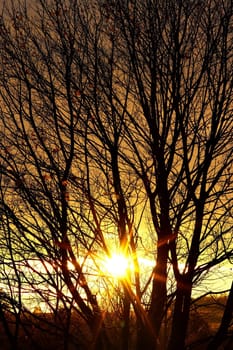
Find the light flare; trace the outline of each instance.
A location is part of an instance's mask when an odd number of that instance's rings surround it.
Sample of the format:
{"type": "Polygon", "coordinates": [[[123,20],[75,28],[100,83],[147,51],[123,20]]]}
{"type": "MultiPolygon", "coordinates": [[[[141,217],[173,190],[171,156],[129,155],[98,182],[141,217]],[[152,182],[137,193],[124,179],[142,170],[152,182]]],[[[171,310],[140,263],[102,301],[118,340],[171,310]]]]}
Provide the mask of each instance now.
{"type": "Polygon", "coordinates": [[[107,274],[111,275],[111,276],[119,279],[128,277],[127,276],[127,274],[130,268],[130,263],[128,258],[124,255],[120,253],[114,253],[107,257],[106,258],[104,262],[104,269],[106,270],[107,274]]]}

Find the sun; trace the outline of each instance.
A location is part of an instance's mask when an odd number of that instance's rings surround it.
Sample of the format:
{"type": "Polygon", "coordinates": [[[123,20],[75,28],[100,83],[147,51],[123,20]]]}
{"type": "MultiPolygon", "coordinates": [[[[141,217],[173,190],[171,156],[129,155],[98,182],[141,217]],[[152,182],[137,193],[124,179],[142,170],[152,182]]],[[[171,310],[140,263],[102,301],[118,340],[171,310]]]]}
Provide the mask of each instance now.
{"type": "Polygon", "coordinates": [[[129,261],[125,255],[118,253],[113,253],[113,254],[105,259],[104,266],[105,271],[106,269],[107,274],[111,275],[113,277],[120,279],[125,278],[129,269],[129,261]]]}

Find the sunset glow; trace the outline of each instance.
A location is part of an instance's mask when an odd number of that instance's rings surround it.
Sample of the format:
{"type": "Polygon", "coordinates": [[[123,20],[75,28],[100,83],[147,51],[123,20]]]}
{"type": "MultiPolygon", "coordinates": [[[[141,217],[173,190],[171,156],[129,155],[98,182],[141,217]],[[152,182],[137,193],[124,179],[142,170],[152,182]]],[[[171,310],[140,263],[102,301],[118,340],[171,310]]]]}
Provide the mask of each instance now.
{"type": "Polygon", "coordinates": [[[116,278],[122,278],[126,277],[128,269],[129,269],[129,260],[123,254],[117,253],[113,253],[111,256],[106,258],[104,264],[104,268],[106,269],[107,273],[116,278]]]}

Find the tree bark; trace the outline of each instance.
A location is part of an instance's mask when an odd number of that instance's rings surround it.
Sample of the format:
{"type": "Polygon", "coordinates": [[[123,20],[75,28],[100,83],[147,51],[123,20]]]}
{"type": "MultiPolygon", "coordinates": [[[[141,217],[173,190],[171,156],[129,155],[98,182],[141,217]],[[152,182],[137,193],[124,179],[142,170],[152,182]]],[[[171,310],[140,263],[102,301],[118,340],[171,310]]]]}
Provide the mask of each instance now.
{"type": "Polygon", "coordinates": [[[185,340],[188,327],[189,315],[191,298],[192,284],[185,276],[181,276],[177,284],[177,288],[176,297],[173,315],[172,328],[168,346],[168,350],[185,350],[185,340]]]}
{"type": "Polygon", "coordinates": [[[124,287],[124,291],[123,308],[123,317],[122,324],[121,343],[121,350],[127,350],[129,349],[129,345],[130,327],[130,299],[128,295],[128,292],[126,287],[124,287]]]}
{"type": "Polygon", "coordinates": [[[221,322],[221,323],[217,332],[212,340],[209,344],[207,348],[207,350],[217,350],[222,343],[225,338],[226,338],[228,329],[233,317],[233,281],[231,287],[230,291],[225,308],[221,322]]]}
{"type": "Polygon", "coordinates": [[[152,298],[150,306],[147,317],[148,317],[148,322],[143,324],[138,332],[138,350],[144,348],[148,350],[155,350],[159,342],[159,334],[161,327],[162,322],[164,315],[166,303],[167,299],[166,298],[167,268],[168,246],[165,241],[159,240],[158,244],[157,257],[157,262],[154,271],[152,291],[152,298]]]}
{"type": "Polygon", "coordinates": [[[11,331],[7,320],[7,316],[6,316],[0,301],[0,322],[2,323],[3,327],[3,332],[5,332],[5,334],[8,340],[10,345],[9,345],[12,350],[17,350],[18,347],[17,340],[14,335],[13,335],[11,331]]]}

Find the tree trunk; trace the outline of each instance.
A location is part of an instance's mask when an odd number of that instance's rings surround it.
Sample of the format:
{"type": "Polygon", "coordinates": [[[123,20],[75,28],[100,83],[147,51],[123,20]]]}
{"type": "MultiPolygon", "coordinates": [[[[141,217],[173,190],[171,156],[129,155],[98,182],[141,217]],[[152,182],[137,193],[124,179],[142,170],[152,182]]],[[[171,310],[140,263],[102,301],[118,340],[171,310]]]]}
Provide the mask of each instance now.
{"type": "Polygon", "coordinates": [[[146,326],[145,324],[140,324],[140,325],[137,331],[137,343],[136,348],[137,350],[146,349],[152,349],[154,350],[156,346],[156,339],[153,339],[153,336],[150,331],[146,326]],[[153,344],[155,344],[154,346],[153,348],[153,344]]]}
{"type": "Polygon", "coordinates": [[[221,323],[218,330],[216,334],[212,340],[209,344],[207,348],[207,350],[217,350],[225,338],[226,337],[228,328],[232,320],[233,316],[233,281],[231,287],[231,288],[227,301],[221,323]]]}
{"type": "Polygon", "coordinates": [[[159,334],[164,315],[166,305],[167,297],[166,285],[167,283],[167,268],[168,250],[168,246],[165,241],[158,241],[157,260],[154,272],[152,290],[152,298],[150,306],[147,317],[148,317],[148,322],[144,323],[138,331],[138,340],[137,349],[142,349],[153,350],[157,349],[159,334]]]}
{"type": "Polygon", "coordinates": [[[173,315],[172,326],[168,347],[168,350],[185,350],[185,340],[188,327],[189,315],[190,305],[191,299],[192,283],[186,279],[186,276],[181,276],[181,277],[177,284],[177,288],[176,297],[173,315]]]}
{"type": "Polygon", "coordinates": [[[111,344],[105,327],[103,315],[96,315],[95,321],[93,323],[91,330],[93,336],[92,343],[89,348],[91,349],[89,350],[107,350],[111,348],[112,348],[112,344],[111,344]]]}
{"type": "Polygon", "coordinates": [[[0,322],[2,323],[3,327],[3,333],[5,333],[6,337],[8,340],[10,345],[10,349],[15,350],[17,350],[18,346],[17,342],[17,338],[15,337],[10,329],[8,321],[2,306],[1,303],[1,299],[0,302],[0,322]]]}
{"type": "Polygon", "coordinates": [[[123,310],[122,331],[121,334],[121,350],[127,350],[129,349],[129,345],[130,327],[130,302],[127,290],[124,287],[124,291],[123,310]]]}

